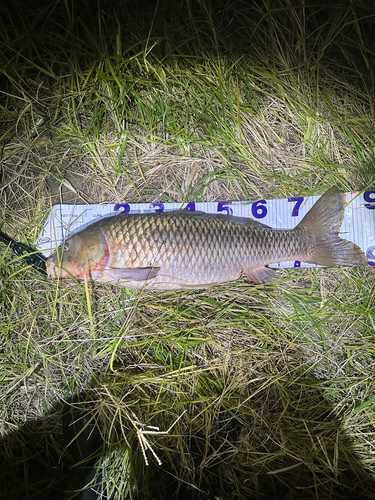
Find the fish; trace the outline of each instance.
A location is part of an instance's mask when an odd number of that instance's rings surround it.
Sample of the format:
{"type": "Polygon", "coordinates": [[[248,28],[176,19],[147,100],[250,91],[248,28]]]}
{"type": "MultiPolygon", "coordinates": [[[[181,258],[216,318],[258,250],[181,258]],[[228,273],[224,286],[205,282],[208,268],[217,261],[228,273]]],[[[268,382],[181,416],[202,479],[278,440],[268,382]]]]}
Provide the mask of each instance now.
{"type": "Polygon", "coordinates": [[[185,210],[140,214],[121,214],[102,219],[67,238],[46,261],[47,274],[53,278],[65,278],[88,279],[104,283],[111,283],[136,289],[166,290],[207,288],[222,283],[236,280],[244,274],[256,284],[266,283],[275,279],[275,270],[267,266],[275,263],[294,260],[328,267],[367,266],[369,261],[361,248],[352,242],[340,237],[339,233],[345,210],[345,193],[334,186],[322,195],[294,229],[274,229],[250,218],[185,210]]]}

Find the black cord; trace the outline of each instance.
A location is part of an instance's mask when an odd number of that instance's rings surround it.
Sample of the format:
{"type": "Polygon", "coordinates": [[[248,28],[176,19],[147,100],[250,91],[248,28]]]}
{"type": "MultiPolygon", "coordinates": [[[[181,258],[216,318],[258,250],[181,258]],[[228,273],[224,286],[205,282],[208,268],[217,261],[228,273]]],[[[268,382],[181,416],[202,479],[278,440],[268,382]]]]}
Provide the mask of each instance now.
{"type": "Polygon", "coordinates": [[[28,246],[22,243],[17,242],[7,235],[0,230],[0,241],[4,243],[9,246],[14,252],[18,256],[22,257],[28,265],[32,265],[36,269],[42,273],[42,274],[47,275],[46,266],[46,258],[39,252],[34,248],[28,246]]]}

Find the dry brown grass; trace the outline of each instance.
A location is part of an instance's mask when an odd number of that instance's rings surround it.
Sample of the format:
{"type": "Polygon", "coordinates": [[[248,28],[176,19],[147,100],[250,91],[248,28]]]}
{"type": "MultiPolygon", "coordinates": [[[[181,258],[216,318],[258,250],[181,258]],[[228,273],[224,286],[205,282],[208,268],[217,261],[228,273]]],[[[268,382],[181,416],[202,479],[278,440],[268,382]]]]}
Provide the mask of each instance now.
{"type": "MultiPolygon", "coordinates": [[[[349,494],[370,498],[374,491],[373,389],[374,291],[371,270],[282,270],[275,284],[257,288],[244,279],[203,291],[140,293],[105,285],[88,284],[48,281],[23,265],[3,245],[0,260],[0,306],[1,426],[3,457],[0,484],[14,498],[53,498],[69,465],[61,425],[61,402],[80,392],[83,406],[97,415],[105,445],[100,464],[106,484],[116,498],[172,498],[179,488],[187,485],[197,498],[349,498],[349,494]],[[141,434],[152,426],[165,431],[187,410],[168,434],[141,434]],[[150,465],[146,465],[140,442],[144,437],[151,446],[145,452],[150,465]],[[153,453],[164,463],[160,467],[153,453]]],[[[103,15],[101,29],[90,46],[90,32],[97,34],[90,19],[71,24],[66,46],[57,27],[56,68],[60,60],[61,75],[53,79],[34,65],[25,70],[19,60],[8,80],[1,130],[4,138],[0,193],[1,229],[20,241],[34,242],[53,203],[88,203],[244,200],[320,193],[334,184],[345,190],[370,188],[373,181],[373,127],[371,95],[362,84],[322,65],[312,75],[308,60],[297,66],[293,49],[283,55],[283,70],[269,58],[267,37],[259,36],[255,53],[244,43],[241,56],[217,25],[215,52],[198,26],[211,26],[206,19],[191,19],[184,45],[178,45],[174,25],[153,19],[159,38],[148,39],[137,13],[132,21],[134,50],[110,15],[103,15]],[[80,37],[85,40],[85,55],[79,65],[76,51],[80,37]],[[169,34],[169,53],[164,52],[163,29],[169,34]],[[62,63],[64,49],[72,54],[68,66],[62,63]],[[76,34],[84,26],[87,35],[76,34]]],[[[287,51],[284,34],[275,11],[275,40],[287,51]]],[[[260,19],[242,18],[248,30],[260,19]]]]}

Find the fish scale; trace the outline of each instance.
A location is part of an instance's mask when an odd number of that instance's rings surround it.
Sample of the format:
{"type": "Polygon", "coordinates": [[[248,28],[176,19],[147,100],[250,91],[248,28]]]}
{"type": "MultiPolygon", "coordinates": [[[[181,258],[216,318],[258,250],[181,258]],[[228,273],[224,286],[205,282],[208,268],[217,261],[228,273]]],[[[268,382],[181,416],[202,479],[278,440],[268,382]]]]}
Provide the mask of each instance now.
{"type": "Polygon", "coordinates": [[[67,278],[72,275],[80,279],[86,276],[101,282],[111,282],[134,288],[170,289],[187,288],[201,288],[236,279],[244,273],[256,283],[267,282],[274,278],[275,271],[265,266],[288,260],[296,260],[335,267],[356,265],[361,266],[367,265],[368,259],[358,245],[338,237],[344,210],[344,194],[336,186],[324,194],[296,227],[289,230],[275,230],[251,219],[219,214],[207,214],[191,211],[139,214],[122,214],[98,221],[67,239],[63,246],[47,260],[48,275],[67,278]]]}
{"type": "Polygon", "coordinates": [[[234,279],[253,264],[263,264],[262,254],[270,247],[271,261],[278,255],[289,257],[291,252],[296,256],[296,251],[288,244],[291,239],[290,231],[286,233],[263,229],[251,225],[236,224],[225,218],[214,218],[194,217],[176,212],[171,214],[146,214],[121,216],[120,223],[115,217],[101,228],[106,237],[112,257],[111,265],[115,267],[122,265],[154,268],[158,266],[164,279],[176,278],[182,280],[185,275],[189,275],[189,284],[199,284],[204,276],[209,284],[213,275],[218,282],[228,277],[234,279]],[[251,239],[257,244],[250,246],[246,243],[251,239]],[[111,234],[115,244],[111,246],[109,235],[111,234]],[[210,225],[206,225],[209,219],[210,225]]]}

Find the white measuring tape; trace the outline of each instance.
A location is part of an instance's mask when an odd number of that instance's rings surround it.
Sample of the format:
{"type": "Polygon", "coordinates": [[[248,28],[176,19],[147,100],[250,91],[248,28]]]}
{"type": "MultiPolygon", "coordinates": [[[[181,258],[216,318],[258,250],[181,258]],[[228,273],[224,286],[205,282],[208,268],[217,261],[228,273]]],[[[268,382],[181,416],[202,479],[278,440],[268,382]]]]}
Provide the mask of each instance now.
{"type": "MultiPolygon", "coordinates": [[[[229,214],[242,217],[250,217],[263,223],[273,228],[282,229],[290,229],[296,226],[319,198],[319,195],[309,197],[296,197],[277,200],[259,200],[253,203],[228,201],[199,203],[190,203],[182,205],[178,203],[150,203],[91,205],[55,205],[49,215],[36,243],[37,247],[47,256],[71,234],[85,227],[101,218],[114,215],[118,213],[137,213],[160,212],[182,209],[187,209],[213,213],[229,214]]],[[[375,191],[367,191],[361,194],[355,193],[346,193],[346,201],[348,205],[345,210],[340,236],[357,244],[367,255],[370,265],[375,266],[375,191]]],[[[303,263],[295,260],[272,265],[272,267],[315,267],[315,265],[303,263]]]]}

